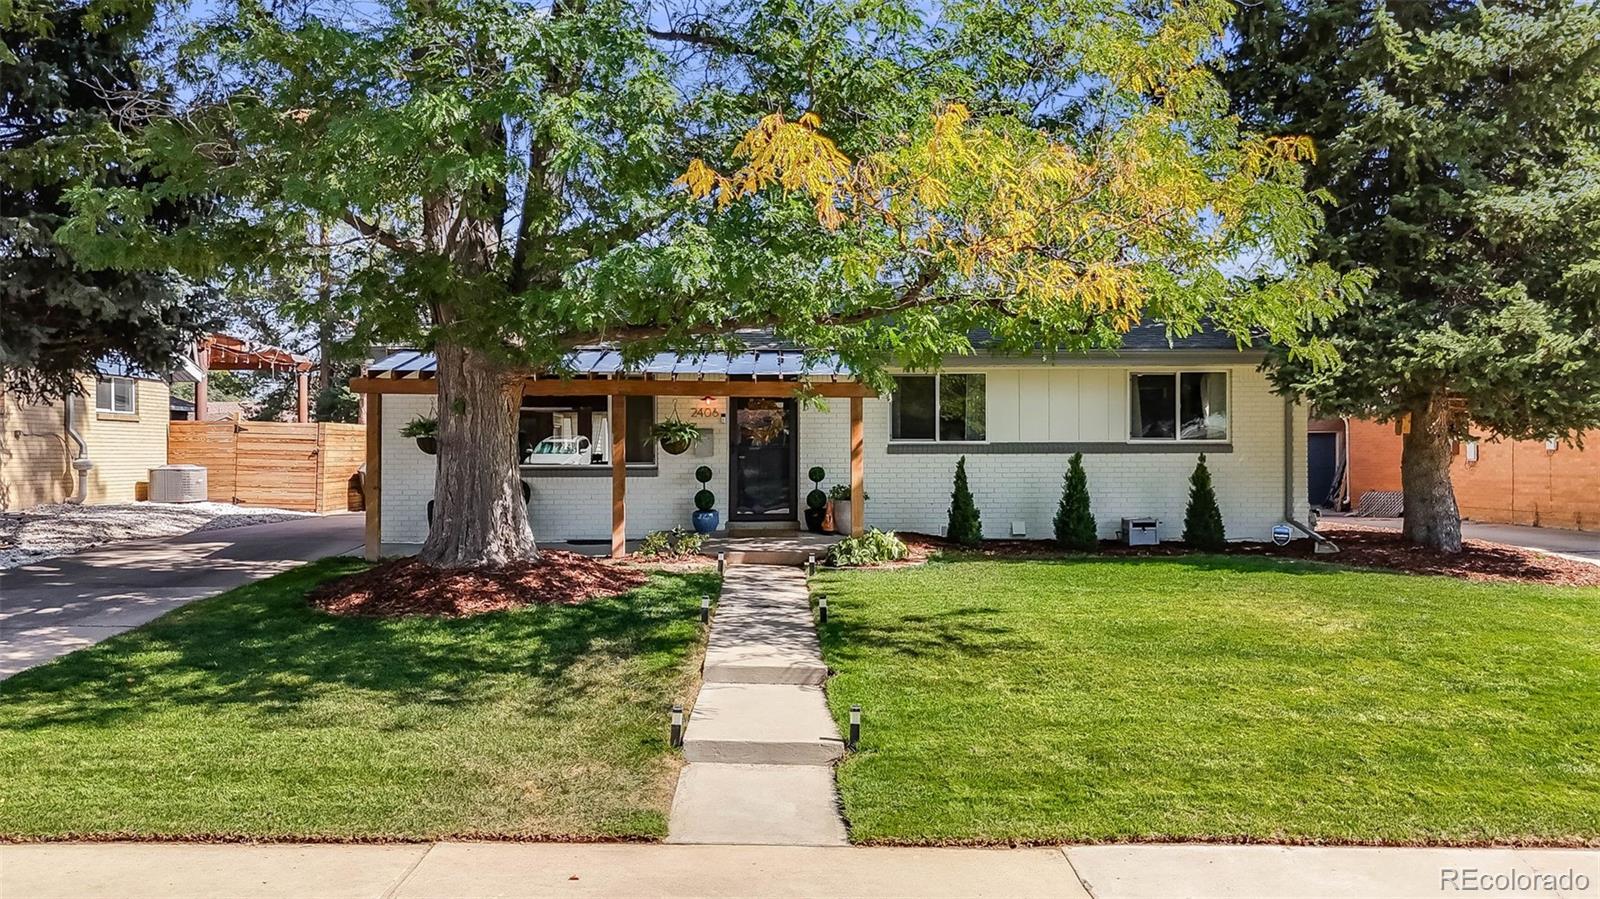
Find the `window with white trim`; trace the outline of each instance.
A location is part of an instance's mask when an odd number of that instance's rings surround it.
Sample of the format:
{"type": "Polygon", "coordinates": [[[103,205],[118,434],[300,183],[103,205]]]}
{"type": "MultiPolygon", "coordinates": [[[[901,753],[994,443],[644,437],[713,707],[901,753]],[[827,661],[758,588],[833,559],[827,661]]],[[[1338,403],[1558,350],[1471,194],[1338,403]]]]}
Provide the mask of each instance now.
{"type": "Polygon", "coordinates": [[[1228,393],[1228,374],[1224,371],[1201,372],[1135,372],[1130,377],[1130,440],[1225,441],[1229,436],[1228,393]]]}
{"type": "Polygon", "coordinates": [[[137,383],[133,378],[110,376],[97,377],[96,385],[95,408],[98,413],[125,414],[131,415],[136,413],[137,393],[137,383]]]}
{"type": "Polygon", "coordinates": [[[892,440],[958,442],[983,442],[986,438],[986,378],[984,374],[943,373],[935,375],[903,375],[894,377],[895,386],[890,411],[890,436],[892,440]]]}

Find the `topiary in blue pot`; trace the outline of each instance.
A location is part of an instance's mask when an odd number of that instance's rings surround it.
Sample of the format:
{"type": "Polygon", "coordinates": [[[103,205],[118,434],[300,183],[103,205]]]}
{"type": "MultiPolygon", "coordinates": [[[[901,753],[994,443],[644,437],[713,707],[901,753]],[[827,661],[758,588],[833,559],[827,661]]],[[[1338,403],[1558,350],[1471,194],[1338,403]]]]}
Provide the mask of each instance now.
{"type": "Polygon", "coordinates": [[[697,510],[692,513],[693,527],[697,533],[704,535],[714,533],[720,522],[720,515],[715,509],[716,496],[704,486],[712,478],[712,470],[707,466],[700,466],[696,471],[696,477],[703,487],[695,494],[694,501],[697,510]]]}

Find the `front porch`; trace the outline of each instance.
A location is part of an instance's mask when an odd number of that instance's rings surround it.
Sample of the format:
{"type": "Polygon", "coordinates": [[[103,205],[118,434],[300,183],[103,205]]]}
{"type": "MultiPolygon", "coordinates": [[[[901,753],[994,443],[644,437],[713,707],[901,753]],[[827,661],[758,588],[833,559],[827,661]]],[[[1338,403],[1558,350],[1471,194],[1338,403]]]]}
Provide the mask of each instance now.
{"type": "MultiPolygon", "coordinates": [[[[577,374],[568,378],[531,377],[524,381],[519,426],[521,472],[539,545],[620,558],[650,531],[689,526],[699,467],[711,468],[721,522],[708,551],[738,554],[737,558],[802,562],[813,552],[820,556],[833,541],[798,531],[806,493],[813,487],[803,476],[812,465],[824,465],[835,487],[849,486],[851,497],[864,496],[864,399],[877,394],[842,372],[836,362],[805,363],[798,352],[766,349],[730,357],[710,356],[694,361],[667,355],[637,369],[622,369],[618,353],[582,350],[573,357],[577,374]],[[531,448],[545,436],[566,436],[588,441],[587,454],[573,464],[540,465],[531,448]],[[690,450],[671,455],[651,437],[655,423],[676,420],[691,423],[701,435],[690,450]],[[740,526],[777,527],[778,536],[739,535],[740,526]]],[[[437,460],[428,458],[398,434],[409,418],[436,414],[437,383],[432,356],[402,352],[374,364],[350,387],[368,396],[366,556],[399,554],[426,536],[437,460]]],[[[853,535],[865,530],[865,511],[857,501],[850,523],[853,535]]]]}

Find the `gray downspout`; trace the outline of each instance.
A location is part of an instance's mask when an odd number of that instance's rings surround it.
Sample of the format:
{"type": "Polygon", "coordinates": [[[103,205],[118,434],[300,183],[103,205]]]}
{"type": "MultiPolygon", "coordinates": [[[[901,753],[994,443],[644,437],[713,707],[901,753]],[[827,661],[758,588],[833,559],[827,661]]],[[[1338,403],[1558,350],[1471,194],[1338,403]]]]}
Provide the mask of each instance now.
{"type": "Polygon", "coordinates": [[[72,467],[77,474],[78,483],[76,494],[65,501],[70,504],[81,504],[86,500],[89,472],[95,465],[89,458],[86,442],[76,429],[74,419],[75,397],[70,394],[64,398],[65,414],[65,432],[77,447],[76,457],[72,460],[72,467]]]}
{"type": "Polygon", "coordinates": [[[1329,539],[1295,518],[1294,507],[1294,454],[1295,434],[1293,410],[1294,402],[1292,397],[1285,397],[1283,411],[1284,450],[1283,481],[1283,517],[1285,522],[1317,542],[1316,551],[1324,553],[1338,552],[1338,547],[1329,539]]]}

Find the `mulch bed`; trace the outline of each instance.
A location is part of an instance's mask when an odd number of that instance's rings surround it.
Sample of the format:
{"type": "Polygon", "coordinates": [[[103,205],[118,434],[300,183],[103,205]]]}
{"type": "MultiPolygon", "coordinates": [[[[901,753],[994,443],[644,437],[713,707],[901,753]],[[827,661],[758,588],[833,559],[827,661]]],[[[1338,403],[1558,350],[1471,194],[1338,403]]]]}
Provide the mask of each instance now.
{"type": "Polygon", "coordinates": [[[570,552],[542,550],[538,562],[515,564],[496,569],[440,569],[410,558],[385,562],[357,574],[320,585],[307,596],[311,606],[336,615],[366,617],[391,617],[417,615],[457,618],[542,604],[574,605],[590,599],[621,594],[641,586],[649,577],[644,570],[570,552]]]}
{"type": "MultiPolygon", "coordinates": [[[[1310,540],[1300,540],[1282,548],[1270,542],[1232,541],[1221,554],[1309,560],[1408,573],[1456,577],[1472,581],[1507,583],[1530,583],[1558,586],[1600,586],[1600,566],[1567,559],[1523,548],[1476,540],[1465,540],[1463,553],[1449,557],[1405,542],[1398,532],[1325,522],[1318,530],[1339,545],[1338,554],[1315,554],[1310,540]]],[[[988,540],[976,548],[962,547],[944,538],[924,534],[903,532],[898,534],[911,551],[907,563],[917,563],[943,552],[959,551],[965,554],[996,558],[1050,558],[1064,555],[1052,542],[1041,540],[988,540]]],[[[1177,557],[1197,552],[1182,542],[1164,542],[1156,546],[1130,547],[1114,541],[1102,541],[1098,554],[1110,557],[1177,557]]]]}

